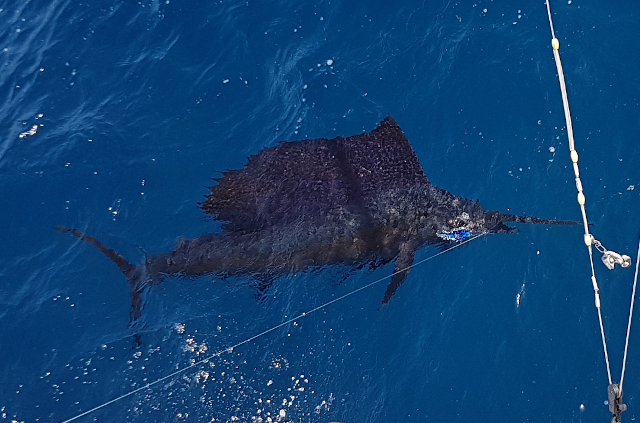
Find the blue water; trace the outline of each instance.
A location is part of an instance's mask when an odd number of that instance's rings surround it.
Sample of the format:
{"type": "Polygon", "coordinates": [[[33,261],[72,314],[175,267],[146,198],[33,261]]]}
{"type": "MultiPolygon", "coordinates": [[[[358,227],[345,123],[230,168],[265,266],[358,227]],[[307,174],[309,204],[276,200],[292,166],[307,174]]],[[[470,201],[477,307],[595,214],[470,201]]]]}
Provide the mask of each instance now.
{"type": "MultiPolygon", "coordinates": [[[[137,263],[145,255],[171,250],[178,236],[192,237],[220,229],[197,207],[220,170],[240,168],[251,154],[282,140],[342,136],[371,130],[390,112],[404,129],[431,182],[458,195],[480,199],[485,208],[552,218],[580,220],[546,13],[543,2],[337,1],[310,2],[46,1],[6,1],[0,3],[0,199],[4,237],[0,237],[0,417],[9,421],[63,421],[119,397],[391,273],[393,264],[374,270],[335,267],[280,278],[262,302],[245,280],[169,278],[146,294],[141,348],[134,347],[129,326],[129,286],[115,265],[90,246],[53,231],[56,224],[82,228],[137,263]],[[20,139],[35,124],[38,132],[20,139]]],[[[383,281],[145,389],[91,412],[77,421],[177,421],[388,422],[458,421],[599,422],[610,420],[606,399],[607,379],[587,256],[579,227],[521,226],[519,234],[487,236],[417,266],[386,308],[377,310],[387,282],[383,281]]],[[[640,159],[638,141],[640,130],[640,6],[632,1],[573,0],[552,3],[567,81],[589,214],[595,236],[608,248],[634,256],[640,228],[640,159]]],[[[614,380],[619,379],[633,270],[609,271],[596,262],[614,380]]],[[[640,413],[640,323],[635,322],[624,384],[627,422],[640,413]]],[[[438,252],[425,247],[417,261],[438,252]]]]}

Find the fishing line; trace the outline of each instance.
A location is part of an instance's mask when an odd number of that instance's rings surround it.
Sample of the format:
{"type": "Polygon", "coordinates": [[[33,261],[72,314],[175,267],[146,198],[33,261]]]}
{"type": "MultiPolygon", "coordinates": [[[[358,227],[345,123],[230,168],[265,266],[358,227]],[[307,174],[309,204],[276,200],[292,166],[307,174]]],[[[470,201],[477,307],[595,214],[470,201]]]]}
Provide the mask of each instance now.
{"type": "Polygon", "coordinates": [[[620,383],[620,391],[622,391],[626,365],[628,348],[629,342],[629,338],[631,329],[631,325],[633,313],[636,290],[637,285],[640,261],[640,239],[639,241],[638,250],[634,278],[630,309],[624,350],[622,370],[621,374],[620,383]]]}
{"type": "Polygon", "coordinates": [[[482,233],[463,241],[461,241],[446,249],[424,259],[420,260],[405,268],[396,271],[389,275],[383,277],[338,297],[312,309],[280,323],[266,330],[213,354],[182,369],[178,370],[126,393],[101,404],[95,407],[62,422],[67,423],[88,415],[111,404],[133,395],[141,391],[152,387],[164,381],[208,362],[212,359],[220,356],[226,352],[231,352],[236,348],[252,341],[306,316],[368,288],[392,277],[397,274],[408,271],[412,268],[472,241],[487,234],[482,233]]]}

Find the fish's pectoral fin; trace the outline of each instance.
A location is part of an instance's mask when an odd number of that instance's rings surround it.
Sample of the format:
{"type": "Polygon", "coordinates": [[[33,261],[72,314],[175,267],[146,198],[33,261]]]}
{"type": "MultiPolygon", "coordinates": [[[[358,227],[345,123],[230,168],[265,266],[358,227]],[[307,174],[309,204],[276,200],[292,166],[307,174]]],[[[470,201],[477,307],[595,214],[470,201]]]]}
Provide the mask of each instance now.
{"type": "Polygon", "coordinates": [[[419,246],[416,242],[410,241],[405,241],[400,245],[399,252],[395,262],[394,272],[391,277],[391,279],[381,303],[381,307],[387,304],[392,296],[395,294],[398,288],[405,280],[413,264],[416,253],[419,246]]]}
{"type": "Polygon", "coordinates": [[[455,241],[453,241],[440,239],[429,245],[435,248],[438,252],[443,253],[447,251],[447,250],[451,248],[452,244],[455,244],[455,241]]]}

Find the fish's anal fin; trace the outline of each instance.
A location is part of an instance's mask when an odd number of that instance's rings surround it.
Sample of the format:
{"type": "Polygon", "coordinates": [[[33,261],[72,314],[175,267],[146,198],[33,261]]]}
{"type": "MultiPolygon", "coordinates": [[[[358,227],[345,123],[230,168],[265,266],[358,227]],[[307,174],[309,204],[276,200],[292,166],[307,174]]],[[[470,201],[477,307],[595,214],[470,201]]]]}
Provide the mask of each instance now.
{"type": "Polygon", "coordinates": [[[267,298],[268,292],[274,282],[276,278],[273,274],[265,273],[263,274],[255,274],[251,276],[253,276],[255,288],[256,288],[255,297],[257,301],[262,303],[267,298]]]}
{"type": "Polygon", "coordinates": [[[388,303],[390,299],[396,292],[398,288],[405,280],[413,263],[419,245],[415,242],[411,241],[404,241],[399,248],[399,253],[396,259],[395,264],[394,272],[392,275],[391,280],[388,286],[383,299],[381,303],[381,307],[388,303]]]}

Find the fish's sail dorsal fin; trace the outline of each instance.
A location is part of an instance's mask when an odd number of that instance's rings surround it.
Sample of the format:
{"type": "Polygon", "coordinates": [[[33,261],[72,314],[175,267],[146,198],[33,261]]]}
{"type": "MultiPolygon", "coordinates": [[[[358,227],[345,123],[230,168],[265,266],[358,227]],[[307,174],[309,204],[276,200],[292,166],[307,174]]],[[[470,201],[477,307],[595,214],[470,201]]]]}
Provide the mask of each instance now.
{"type": "Polygon", "coordinates": [[[224,229],[228,231],[253,232],[302,221],[311,225],[323,220],[330,213],[345,213],[363,214],[365,206],[373,200],[380,190],[402,188],[429,183],[411,145],[393,117],[387,116],[374,131],[347,137],[309,139],[293,142],[282,142],[276,146],[261,151],[248,159],[248,163],[242,169],[226,171],[221,178],[216,179],[218,184],[210,188],[211,192],[201,204],[202,210],[225,222],[224,229]]]}
{"type": "Polygon", "coordinates": [[[428,181],[414,151],[405,135],[393,117],[390,115],[381,122],[377,128],[370,132],[349,137],[344,140],[345,145],[344,149],[350,165],[353,169],[363,193],[367,198],[373,198],[379,191],[396,188],[407,188],[417,185],[427,184],[428,181]]]}

